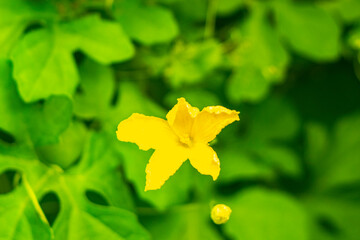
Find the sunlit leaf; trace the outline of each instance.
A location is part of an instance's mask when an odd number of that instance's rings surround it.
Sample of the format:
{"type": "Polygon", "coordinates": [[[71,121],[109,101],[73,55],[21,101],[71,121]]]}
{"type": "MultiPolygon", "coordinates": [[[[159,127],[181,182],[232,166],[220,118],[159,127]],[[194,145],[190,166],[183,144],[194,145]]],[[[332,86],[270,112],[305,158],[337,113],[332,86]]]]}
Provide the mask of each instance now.
{"type": "Polygon", "coordinates": [[[114,62],[126,60],[134,54],[133,48],[127,37],[122,31],[120,26],[116,23],[101,19],[96,15],[91,15],[75,21],[58,25],[54,25],[51,29],[41,29],[32,31],[24,36],[22,39],[14,48],[11,55],[14,65],[14,77],[17,83],[20,94],[26,102],[32,102],[40,99],[47,98],[52,95],[62,95],[72,96],[79,81],[78,73],[75,61],[72,55],[75,50],[81,50],[99,62],[108,64],[114,62]],[[111,35],[104,35],[103,31],[107,34],[111,35]],[[37,62],[32,60],[37,58],[37,62]]]}
{"type": "Polygon", "coordinates": [[[330,14],[321,8],[311,3],[291,3],[291,1],[278,1],[275,6],[276,20],[277,25],[280,32],[294,50],[300,54],[318,61],[323,60],[333,60],[338,56],[340,49],[340,30],[338,25],[330,14]]]}
{"type": "Polygon", "coordinates": [[[154,5],[148,5],[142,4],[142,1],[136,0],[123,0],[121,1],[116,1],[115,8],[115,17],[123,27],[126,33],[133,39],[146,45],[150,45],[158,43],[168,42],[176,37],[178,33],[178,26],[172,12],[163,7],[154,5]]]}
{"type": "Polygon", "coordinates": [[[56,16],[55,10],[53,6],[47,2],[46,3],[42,2],[30,1],[14,0],[10,1],[2,0],[0,3],[0,57],[8,57],[9,53],[20,37],[26,28],[26,27],[35,22],[40,22],[43,20],[50,20],[56,16]]]}
{"type": "Polygon", "coordinates": [[[230,235],[237,239],[247,239],[258,240],[262,239],[277,240],[288,239],[301,240],[305,240],[309,239],[309,231],[307,225],[307,217],[306,212],[302,206],[294,199],[282,193],[272,191],[259,188],[255,188],[241,192],[228,201],[226,204],[232,208],[232,214],[229,221],[225,225],[225,231],[230,235]]]}

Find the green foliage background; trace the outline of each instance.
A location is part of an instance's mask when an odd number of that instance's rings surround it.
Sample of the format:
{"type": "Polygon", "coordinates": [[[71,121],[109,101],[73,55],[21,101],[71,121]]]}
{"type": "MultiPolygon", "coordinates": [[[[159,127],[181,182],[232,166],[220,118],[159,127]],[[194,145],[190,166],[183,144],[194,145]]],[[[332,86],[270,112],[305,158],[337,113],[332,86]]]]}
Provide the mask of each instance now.
{"type": "Polygon", "coordinates": [[[356,76],[360,77],[360,0],[301,1],[285,0],[0,0],[0,240],[7,240],[148,239],[164,240],[221,239],[264,240],[357,240],[360,234],[360,83],[356,76]],[[194,106],[220,105],[241,111],[241,121],[226,128],[212,145],[221,160],[220,178],[214,183],[209,176],[202,176],[187,162],[160,190],[144,192],[146,164],[152,152],[141,152],[135,145],[117,141],[115,133],[117,124],[135,112],[163,118],[178,97],[184,97],[194,106]],[[234,209],[229,222],[221,226],[211,223],[210,210],[215,203],[224,203],[234,209]]]}

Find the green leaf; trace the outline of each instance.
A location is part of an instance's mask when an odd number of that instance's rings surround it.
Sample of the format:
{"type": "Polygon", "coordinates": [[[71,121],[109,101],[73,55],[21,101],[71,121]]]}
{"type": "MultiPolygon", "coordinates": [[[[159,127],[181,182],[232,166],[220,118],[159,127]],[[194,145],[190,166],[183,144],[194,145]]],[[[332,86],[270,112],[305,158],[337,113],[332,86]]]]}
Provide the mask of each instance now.
{"type": "Polygon", "coordinates": [[[11,75],[11,70],[10,62],[4,59],[0,59],[0,116],[1,114],[0,123],[0,129],[4,130],[11,134],[15,136],[20,136],[24,133],[25,128],[21,120],[22,118],[22,111],[25,105],[21,100],[18,95],[16,87],[11,75]]]}
{"type": "Polygon", "coordinates": [[[22,239],[52,239],[53,234],[51,229],[45,218],[37,200],[33,193],[40,187],[42,187],[42,180],[47,179],[46,169],[33,158],[33,154],[26,152],[27,153],[22,152],[19,157],[5,156],[0,153],[0,172],[3,172],[7,170],[15,170],[22,179],[21,183],[15,187],[13,191],[4,195],[0,195],[0,238],[5,240],[22,239]],[[28,180],[38,183],[30,187],[28,180]]]}
{"type": "Polygon", "coordinates": [[[229,15],[234,13],[238,10],[243,6],[245,1],[243,0],[223,0],[217,2],[217,13],[220,15],[229,15]]]}
{"type": "Polygon", "coordinates": [[[73,48],[75,49],[79,49],[98,62],[104,64],[109,64],[114,62],[118,62],[126,60],[130,58],[134,55],[134,48],[126,34],[123,31],[120,25],[115,22],[101,19],[99,15],[90,15],[64,24],[63,23],[60,27],[63,32],[69,37],[73,48]]]}
{"type": "MultiPolygon", "coordinates": [[[[190,21],[193,22],[203,22],[205,21],[208,7],[208,1],[204,0],[199,0],[187,1],[177,0],[176,4],[174,4],[174,8],[177,13],[181,16],[185,23],[186,22],[190,21]],[[196,9],[196,11],[193,10],[196,9]]],[[[186,31],[185,27],[183,30],[182,28],[182,32],[186,31]]]]}
{"type": "Polygon", "coordinates": [[[42,161],[49,163],[58,165],[64,169],[68,168],[78,160],[83,150],[85,142],[87,136],[87,132],[86,127],[82,123],[77,121],[73,121],[67,129],[67,130],[62,133],[59,138],[59,143],[42,146],[36,148],[37,154],[42,161]]]}
{"type": "Polygon", "coordinates": [[[322,171],[321,167],[323,163],[322,161],[327,158],[328,150],[330,142],[331,141],[329,135],[326,128],[323,126],[319,124],[315,123],[309,123],[306,127],[306,156],[307,164],[308,164],[316,171],[322,171]]]}
{"type": "Polygon", "coordinates": [[[72,55],[74,51],[80,49],[93,58],[98,61],[106,64],[126,60],[130,58],[134,53],[134,49],[127,37],[123,33],[119,25],[113,22],[100,19],[98,15],[90,15],[71,22],[58,25],[54,25],[51,29],[45,29],[35,30],[27,34],[15,47],[11,55],[14,65],[14,77],[17,83],[20,94],[26,102],[32,102],[40,99],[47,98],[52,95],[62,95],[72,96],[79,80],[76,64],[72,55]],[[37,61],[32,61],[35,57],[37,61]],[[52,82],[47,80],[52,78],[52,82]]]}
{"type": "Polygon", "coordinates": [[[281,34],[295,51],[305,56],[313,59],[319,61],[333,60],[338,57],[340,49],[340,31],[339,27],[331,15],[321,8],[313,4],[307,3],[292,3],[288,1],[277,1],[275,7],[276,19],[278,28],[281,34]]]}
{"type": "Polygon", "coordinates": [[[142,4],[142,1],[136,0],[115,1],[115,16],[122,26],[127,34],[133,39],[145,45],[150,45],[160,43],[168,42],[174,39],[178,34],[178,27],[175,19],[170,11],[163,7],[154,5],[146,5],[142,4]]]}
{"type": "Polygon", "coordinates": [[[75,94],[74,99],[74,113],[78,116],[85,119],[89,119],[105,115],[109,108],[114,92],[115,83],[113,71],[109,67],[98,64],[90,60],[85,60],[81,65],[79,70],[80,72],[80,77],[81,81],[79,86],[81,91],[75,94]]]}
{"type": "Polygon", "coordinates": [[[52,232],[47,222],[39,216],[33,204],[30,200],[29,195],[24,186],[20,186],[9,194],[4,196],[0,195],[0,239],[5,240],[21,239],[26,240],[48,239],[52,239],[52,232]]]}
{"type": "Polygon", "coordinates": [[[54,226],[55,239],[78,239],[91,238],[94,236],[102,236],[112,239],[148,239],[147,233],[143,229],[138,223],[135,215],[129,211],[124,209],[131,207],[126,187],[121,180],[121,176],[116,170],[118,163],[118,159],[112,150],[108,148],[107,141],[102,137],[98,135],[93,135],[90,139],[85,149],[85,153],[79,164],[67,173],[55,175],[49,183],[49,190],[55,191],[58,195],[62,206],[58,217],[55,221],[54,226]],[[85,198],[85,190],[93,190],[103,195],[111,206],[102,206],[91,203],[85,198]],[[87,232],[82,230],[87,228],[87,232]]]}
{"type": "Polygon", "coordinates": [[[32,102],[40,99],[47,98],[52,95],[64,95],[71,96],[75,89],[78,83],[78,75],[75,62],[72,55],[71,51],[64,46],[66,41],[62,40],[57,30],[40,29],[31,32],[26,35],[22,39],[15,47],[11,54],[11,58],[14,64],[14,77],[17,83],[20,94],[25,102],[32,102]]]}
{"type": "Polygon", "coordinates": [[[163,240],[173,239],[176,240],[196,240],[201,239],[218,240],[222,239],[218,233],[213,227],[213,225],[210,221],[210,210],[209,206],[205,205],[194,204],[192,205],[184,205],[173,209],[161,215],[145,215],[142,219],[147,229],[151,232],[154,239],[163,240]]]}
{"type": "MultiPolygon", "coordinates": [[[[33,194],[32,199],[40,198],[49,192],[53,192],[59,197],[61,208],[53,227],[55,239],[77,239],[92,238],[95,236],[103,236],[112,239],[149,239],[147,232],[137,222],[136,215],[127,209],[132,209],[132,202],[129,196],[128,190],[121,177],[120,172],[116,170],[119,165],[119,158],[113,150],[109,148],[108,141],[104,136],[94,134],[89,139],[79,164],[65,172],[55,166],[48,167],[43,164],[34,158],[28,159],[15,158],[0,156],[0,171],[7,169],[20,169],[29,180],[29,188],[33,189],[33,194]],[[90,190],[97,192],[106,199],[107,205],[105,206],[90,202],[85,193],[90,190]]],[[[18,232],[28,231],[29,226],[25,224],[19,227],[18,232]]],[[[0,221],[6,221],[3,217],[3,213],[0,218],[0,221]]]]}
{"type": "Polygon", "coordinates": [[[309,239],[309,234],[307,226],[307,216],[302,206],[294,199],[282,193],[271,191],[259,188],[253,188],[241,192],[228,201],[227,205],[232,208],[232,213],[228,222],[224,226],[226,233],[237,239],[242,239],[261,240],[265,239],[272,240],[286,240],[290,239],[297,240],[305,240],[309,239]]]}
{"type": "Polygon", "coordinates": [[[322,159],[322,165],[318,164],[319,169],[317,169],[319,184],[321,188],[331,188],[340,185],[349,184],[360,181],[360,177],[357,170],[360,166],[360,132],[357,126],[360,124],[360,114],[353,114],[342,119],[336,124],[334,132],[334,137],[329,149],[327,149],[329,155],[327,155],[322,159]],[[323,168],[324,164],[326,164],[326,168],[323,168]]]}
{"type": "Polygon", "coordinates": [[[17,0],[8,1],[2,0],[0,2],[0,57],[8,57],[11,50],[18,40],[26,28],[28,26],[32,23],[50,19],[55,18],[55,8],[46,2],[42,2],[17,0]]]}
{"type": "Polygon", "coordinates": [[[269,145],[260,147],[253,148],[254,150],[259,157],[260,157],[263,162],[269,165],[276,170],[289,176],[298,177],[302,174],[301,167],[301,163],[299,157],[291,150],[285,147],[272,144],[269,145]]]}
{"type": "Polygon", "coordinates": [[[27,122],[28,130],[34,145],[38,146],[57,143],[60,134],[66,130],[70,122],[72,115],[72,104],[69,98],[62,96],[53,96],[48,99],[43,105],[35,105],[31,108],[27,108],[24,113],[25,117],[25,121],[27,122]]]}
{"type": "Polygon", "coordinates": [[[178,43],[175,47],[171,56],[169,65],[167,67],[164,72],[165,76],[173,87],[179,87],[183,85],[189,84],[193,84],[198,83],[204,80],[207,75],[212,73],[220,64],[222,57],[222,52],[221,45],[214,40],[208,40],[208,41],[196,43],[192,43],[185,45],[182,43],[178,43]]]}
{"type": "Polygon", "coordinates": [[[61,133],[66,130],[71,120],[72,114],[72,105],[70,100],[63,96],[54,96],[45,101],[44,104],[26,104],[22,102],[16,89],[15,84],[10,74],[11,68],[9,62],[4,60],[0,60],[0,72],[4,75],[0,83],[0,112],[3,116],[0,121],[0,128],[6,131],[14,137],[16,142],[21,143],[31,144],[36,146],[48,144],[53,144],[58,142],[58,138],[61,133]]]}
{"type": "Polygon", "coordinates": [[[351,24],[353,22],[357,22],[355,21],[360,20],[360,10],[359,12],[360,6],[360,2],[357,0],[335,0],[337,1],[333,1],[326,3],[323,4],[336,14],[339,14],[344,22],[351,24]]]}
{"type": "Polygon", "coordinates": [[[230,100],[234,102],[247,101],[258,101],[265,97],[269,90],[269,83],[264,77],[259,69],[253,66],[249,65],[238,67],[235,71],[231,76],[228,83],[227,88],[227,94],[230,100]]]}
{"type": "Polygon", "coordinates": [[[266,8],[260,4],[255,4],[249,18],[240,26],[239,33],[236,30],[232,32],[233,40],[239,42],[239,46],[231,55],[231,60],[235,66],[251,65],[259,69],[266,80],[270,82],[278,82],[283,80],[287,66],[289,61],[289,57],[287,52],[280,41],[278,36],[274,29],[268,22],[266,8]]]}
{"type": "Polygon", "coordinates": [[[229,143],[216,151],[221,163],[221,170],[219,178],[219,183],[227,183],[235,181],[241,179],[272,179],[274,176],[272,169],[268,166],[258,161],[251,153],[242,148],[242,143],[237,143],[229,144],[229,143]]]}
{"type": "Polygon", "coordinates": [[[284,99],[276,98],[270,98],[262,103],[254,112],[252,115],[252,122],[249,128],[249,134],[251,138],[255,141],[266,140],[288,140],[292,138],[296,135],[299,130],[300,126],[299,118],[297,113],[294,109],[293,106],[284,99]]]}
{"type": "Polygon", "coordinates": [[[356,240],[360,233],[358,226],[360,223],[360,208],[358,192],[358,188],[351,191],[346,190],[338,192],[318,194],[310,196],[303,201],[312,213],[317,225],[318,231],[324,236],[328,236],[325,240],[339,239],[356,240]],[[320,220],[326,221],[333,227],[329,229],[322,226],[320,220]],[[332,235],[332,238],[328,237],[332,235]]]}

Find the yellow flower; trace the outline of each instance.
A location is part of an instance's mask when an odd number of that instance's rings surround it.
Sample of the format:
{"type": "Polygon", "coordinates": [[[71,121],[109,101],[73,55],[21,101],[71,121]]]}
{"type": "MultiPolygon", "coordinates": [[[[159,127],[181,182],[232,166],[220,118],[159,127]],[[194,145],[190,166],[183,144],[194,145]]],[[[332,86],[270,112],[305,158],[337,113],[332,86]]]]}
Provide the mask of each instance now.
{"type": "Polygon", "coordinates": [[[173,175],[188,158],[192,166],[198,170],[201,174],[210,175],[216,180],[220,171],[220,163],[215,151],[208,145],[224,127],[233,122],[239,120],[239,112],[225,108],[221,106],[214,106],[206,107],[200,112],[198,108],[192,106],[183,98],[179,98],[177,103],[166,115],[167,121],[163,119],[135,113],[118,125],[117,134],[117,138],[121,141],[136,143],[141,150],[155,149],[146,168],[146,182],[145,191],[159,189],[169,177],[173,175]]]}
{"type": "Polygon", "coordinates": [[[223,204],[218,204],[214,206],[211,211],[211,217],[214,222],[214,223],[218,224],[222,224],[227,222],[229,219],[232,211],[231,208],[223,204]]]}

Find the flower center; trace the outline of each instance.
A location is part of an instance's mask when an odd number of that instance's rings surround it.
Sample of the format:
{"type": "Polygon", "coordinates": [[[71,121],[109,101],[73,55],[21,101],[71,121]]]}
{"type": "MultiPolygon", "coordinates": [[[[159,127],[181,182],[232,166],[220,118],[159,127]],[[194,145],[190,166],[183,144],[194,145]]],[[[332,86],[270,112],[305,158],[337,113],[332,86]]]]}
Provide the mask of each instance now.
{"type": "Polygon", "coordinates": [[[193,146],[192,145],[192,138],[188,135],[184,136],[179,137],[180,142],[184,144],[189,147],[193,146]]]}

